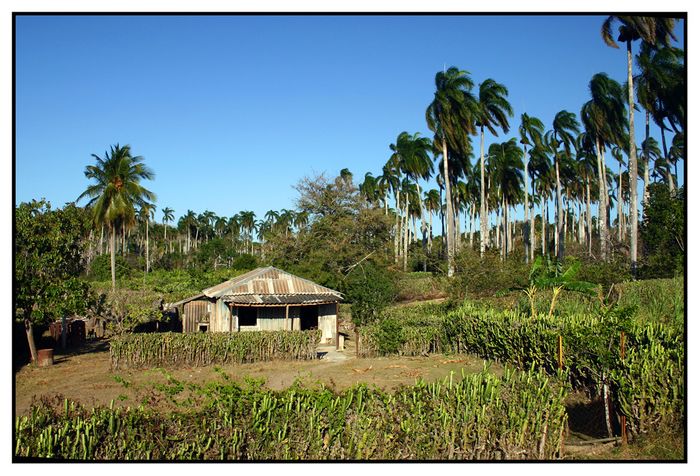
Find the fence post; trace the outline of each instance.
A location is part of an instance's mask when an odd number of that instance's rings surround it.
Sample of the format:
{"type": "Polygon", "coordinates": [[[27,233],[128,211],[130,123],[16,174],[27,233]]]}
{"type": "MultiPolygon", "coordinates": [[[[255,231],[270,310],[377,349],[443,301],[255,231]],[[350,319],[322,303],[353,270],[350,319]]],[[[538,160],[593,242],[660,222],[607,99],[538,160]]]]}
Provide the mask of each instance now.
{"type": "MultiPolygon", "coordinates": [[[[626,419],[626,417],[623,413],[621,416],[621,443],[623,446],[627,444],[626,419]]],[[[620,350],[621,360],[624,361],[625,355],[625,332],[621,330],[620,341],[620,350]]]]}

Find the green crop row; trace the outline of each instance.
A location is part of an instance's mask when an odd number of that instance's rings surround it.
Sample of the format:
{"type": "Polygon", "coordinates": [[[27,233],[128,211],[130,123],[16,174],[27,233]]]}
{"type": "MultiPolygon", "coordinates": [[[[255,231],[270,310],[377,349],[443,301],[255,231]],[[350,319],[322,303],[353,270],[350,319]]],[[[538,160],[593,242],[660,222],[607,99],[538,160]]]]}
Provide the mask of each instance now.
{"type": "Polygon", "coordinates": [[[21,458],[45,458],[75,460],[292,460],[361,459],[365,460],[520,459],[559,459],[567,420],[564,402],[566,390],[563,378],[552,378],[542,371],[519,371],[507,367],[503,376],[497,377],[488,371],[428,384],[421,382],[390,393],[360,385],[336,394],[327,388],[309,389],[295,385],[281,392],[242,387],[228,382],[207,385],[205,404],[192,411],[178,411],[166,415],[139,407],[128,409],[102,407],[88,410],[68,402],[59,409],[44,402],[33,408],[30,416],[17,417],[15,425],[15,456],[21,458]]]}
{"type": "Polygon", "coordinates": [[[128,334],[116,337],[111,341],[110,348],[111,365],[113,369],[156,367],[168,367],[184,365],[191,366],[206,366],[214,364],[241,363],[276,360],[306,360],[316,358],[316,349],[320,341],[320,331],[262,331],[258,332],[224,333],[159,333],[128,334]]]}
{"type": "Polygon", "coordinates": [[[401,316],[395,313],[374,325],[360,328],[358,355],[364,357],[395,354],[404,355],[422,355],[426,353],[473,353],[485,359],[495,360],[523,367],[535,366],[551,374],[558,372],[561,340],[561,359],[574,387],[580,388],[608,384],[613,390],[613,398],[623,414],[627,416],[629,429],[633,435],[644,432],[657,422],[680,422],[684,413],[684,330],[680,325],[636,322],[614,313],[603,315],[575,315],[552,317],[540,314],[535,320],[513,311],[499,311],[466,304],[456,310],[440,313],[440,308],[435,306],[426,307],[422,316],[419,309],[412,309],[401,316]],[[621,347],[623,332],[626,356],[622,358],[621,347]]]}

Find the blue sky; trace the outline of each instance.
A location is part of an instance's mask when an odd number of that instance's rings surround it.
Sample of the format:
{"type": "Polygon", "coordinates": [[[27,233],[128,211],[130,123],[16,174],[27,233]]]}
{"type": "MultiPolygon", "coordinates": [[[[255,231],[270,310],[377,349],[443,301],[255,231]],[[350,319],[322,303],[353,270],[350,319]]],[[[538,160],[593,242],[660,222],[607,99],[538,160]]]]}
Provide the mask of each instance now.
{"type": "MultiPolygon", "coordinates": [[[[389,146],[403,130],[432,136],[425,123],[425,109],[433,97],[435,73],[453,65],[470,72],[476,84],[489,77],[507,85],[514,110],[510,133],[495,138],[487,136],[486,145],[515,136],[521,113],[538,116],[547,126],[562,108],[577,113],[589,97],[587,85],[594,73],[605,72],[622,83],[626,78],[625,52],[605,46],[600,37],[601,16],[263,16],[176,16],[26,17],[16,18],[16,203],[44,197],[57,206],[73,200],[89,185],[82,171],[114,143],[128,144],[156,172],[156,180],[145,185],[158,195],[156,220],[165,206],[173,208],[177,219],[189,209],[199,213],[207,209],[227,218],[241,210],[252,210],[261,218],[268,209],[293,208],[296,191],[291,187],[304,176],[325,172],[331,177],[347,166],[359,181],[368,170],[377,175],[390,155],[389,146]]],[[[638,143],[643,139],[643,115],[636,115],[638,143]]]]}

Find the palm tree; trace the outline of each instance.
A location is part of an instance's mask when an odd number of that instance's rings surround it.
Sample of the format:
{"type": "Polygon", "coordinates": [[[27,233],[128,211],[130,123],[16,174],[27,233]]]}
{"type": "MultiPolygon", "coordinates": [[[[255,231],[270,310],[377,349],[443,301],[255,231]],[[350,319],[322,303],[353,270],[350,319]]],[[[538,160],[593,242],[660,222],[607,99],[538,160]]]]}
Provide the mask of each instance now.
{"type": "Polygon", "coordinates": [[[494,183],[499,189],[502,203],[504,223],[503,255],[507,257],[512,248],[512,243],[508,232],[509,226],[508,208],[519,200],[523,183],[523,150],[518,147],[516,139],[513,138],[505,142],[498,144],[492,144],[488,149],[489,161],[493,168],[494,174],[494,183]]]}
{"type": "Polygon", "coordinates": [[[508,133],[509,129],[508,117],[513,115],[512,107],[507,99],[508,91],[506,87],[492,79],[488,79],[479,85],[479,95],[477,103],[476,125],[479,129],[480,135],[481,192],[480,210],[481,232],[480,252],[483,257],[486,246],[485,238],[488,234],[488,217],[485,190],[484,133],[486,127],[492,135],[498,136],[496,128],[502,129],[504,133],[508,133]]]}
{"type": "Polygon", "coordinates": [[[448,161],[450,152],[467,150],[466,142],[468,134],[475,134],[474,115],[474,106],[475,102],[471,92],[473,85],[468,72],[462,71],[455,67],[451,67],[445,71],[436,73],[435,82],[436,89],[433,100],[426,110],[426,121],[430,130],[435,133],[435,142],[439,144],[442,154],[445,182],[447,226],[447,247],[448,277],[454,276],[454,255],[455,249],[453,235],[453,210],[448,161]]]}
{"type": "Polygon", "coordinates": [[[654,138],[650,136],[642,142],[642,149],[644,152],[644,159],[642,167],[643,171],[643,181],[644,185],[643,190],[643,201],[644,207],[648,201],[649,195],[648,189],[650,178],[650,161],[653,165],[661,158],[661,154],[658,142],[654,138]]]}
{"type": "MultiPolygon", "coordinates": [[[[542,242],[542,254],[545,254],[546,237],[545,228],[546,215],[545,214],[546,198],[544,192],[546,188],[547,177],[550,175],[550,165],[545,144],[540,139],[540,143],[530,150],[528,165],[528,173],[531,178],[531,186],[533,201],[536,194],[535,188],[536,180],[538,181],[540,209],[541,214],[542,228],[541,238],[542,242]]],[[[534,260],[535,235],[534,230],[534,205],[531,217],[532,229],[531,233],[532,239],[532,252],[534,260]]]]}
{"type": "Polygon", "coordinates": [[[347,168],[343,168],[339,173],[339,177],[344,181],[348,183],[352,183],[353,177],[353,175],[351,171],[347,168]]]}
{"type": "Polygon", "coordinates": [[[185,216],[181,217],[180,221],[186,230],[187,234],[186,239],[186,252],[189,253],[191,249],[191,231],[193,227],[197,228],[197,216],[192,210],[188,210],[185,216]]]}
{"type": "MultiPolygon", "coordinates": [[[[431,141],[427,138],[419,137],[419,132],[411,135],[404,131],[398,136],[395,148],[400,168],[406,175],[408,179],[413,181],[416,188],[417,198],[417,202],[420,212],[422,239],[422,244],[424,251],[427,247],[427,227],[423,211],[423,203],[420,199],[421,193],[419,182],[420,179],[429,180],[433,172],[433,164],[429,153],[432,148],[431,141]]],[[[428,266],[424,259],[424,272],[428,266]]]]}
{"type": "MultiPolygon", "coordinates": [[[[651,116],[659,127],[665,145],[665,131],[670,129],[664,124],[667,119],[671,127],[678,131],[677,125],[683,126],[685,122],[685,107],[686,99],[685,95],[684,66],[681,62],[683,58],[683,51],[674,47],[655,48],[643,42],[636,59],[639,72],[634,78],[637,95],[637,101],[645,108],[645,143],[649,138],[649,120],[651,116]]],[[[669,184],[670,191],[673,192],[675,185],[670,177],[670,167],[668,167],[669,173],[667,180],[669,184]]],[[[643,147],[644,155],[644,167],[648,167],[647,151],[643,147]]],[[[667,153],[665,158],[669,160],[667,153]]]]}
{"type": "Polygon", "coordinates": [[[116,234],[119,228],[124,229],[133,224],[135,217],[135,207],[139,207],[150,201],[155,201],[155,195],[140,184],[141,179],[150,180],[156,176],[151,169],[144,165],[142,156],[131,156],[131,149],[129,145],[121,147],[117,144],[110,148],[110,152],[104,154],[104,159],[92,153],[97,165],[87,165],[84,173],[87,178],[95,181],[78,197],[78,201],[84,197],[90,197],[87,207],[92,207],[93,221],[97,227],[107,225],[110,232],[111,272],[113,291],[116,287],[115,260],[116,234]]]}
{"type": "Polygon", "coordinates": [[[586,220],[586,240],[589,256],[592,256],[592,234],[591,197],[591,182],[597,168],[596,162],[595,141],[588,132],[583,132],[577,137],[576,146],[578,165],[578,174],[582,177],[585,182],[586,220]]]}
{"type": "Polygon", "coordinates": [[[145,261],[146,274],[148,274],[150,267],[149,240],[149,224],[150,220],[154,218],[155,208],[156,210],[155,204],[149,203],[147,202],[142,204],[139,211],[139,215],[140,219],[144,221],[146,226],[146,231],[145,242],[146,246],[145,261]]]}
{"type": "Polygon", "coordinates": [[[168,207],[164,207],[161,211],[163,214],[164,236],[164,243],[167,239],[167,223],[172,222],[174,218],[174,210],[168,207]]]}
{"type": "Polygon", "coordinates": [[[598,216],[600,240],[600,253],[603,260],[607,260],[608,250],[607,210],[606,168],[605,163],[605,147],[613,145],[623,145],[627,137],[627,120],[625,116],[624,93],[621,85],[603,73],[598,73],[593,76],[589,84],[591,99],[584,104],[581,111],[581,118],[587,133],[595,145],[595,149],[597,160],[599,198],[599,211],[598,216]]]}
{"type": "Polygon", "coordinates": [[[432,189],[425,192],[424,197],[424,206],[428,213],[429,219],[428,246],[428,250],[432,252],[432,239],[433,231],[432,218],[434,213],[439,211],[441,203],[438,190],[432,189]]]}
{"type": "Polygon", "coordinates": [[[579,133],[580,125],[574,113],[563,110],[557,113],[553,121],[552,130],[547,134],[550,136],[547,141],[553,149],[556,181],[556,198],[557,210],[556,219],[557,257],[561,261],[564,257],[565,243],[563,220],[563,203],[562,198],[560,170],[561,155],[559,149],[560,144],[564,146],[562,153],[570,158],[570,150],[575,140],[575,134],[579,133]]]}
{"type": "Polygon", "coordinates": [[[246,231],[246,235],[250,251],[250,255],[253,253],[252,244],[252,240],[253,232],[255,228],[255,213],[252,211],[240,211],[240,224],[242,229],[246,231]]]}
{"type": "Polygon", "coordinates": [[[637,230],[638,226],[637,203],[637,184],[638,170],[634,123],[634,84],[632,72],[632,42],[640,39],[649,45],[654,46],[658,44],[670,47],[670,38],[676,39],[673,31],[675,20],[671,18],[636,16],[610,16],[604,21],[601,31],[602,38],[607,45],[614,48],[620,48],[613,37],[612,28],[615,23],[620,22],[618,41],[626,43],[627,49],[628,116],[629,128],[629,176],[635,178],[630,183],[630,256],[632,272],[636,275],[637,261],[637,230]]]}
{"type": "Polygon", "coordinates": [[[364,181],[358,186],[360,194],[370,206],[375,206],[378,200],[379,196],[379,192],[378,179],[373,176],[371,172],[366,172],[364,181]]]}
{"type": "MultiPolygon", "coordinates": [[[[524,112],[521,116],[521,124],[519,128],[520,138],[520,143],[523,144],[524,151],[524,155],[527,155],[527,146],[533,147],[541,144],[543,133],[544,135],[544,126],[541,120],[536,117],[531,117],[524,112]]],[[[525,225],[524,236],[526,263],[530,260],[534,259],[534,211],[531,213],[528,194],[528,173],[525,173],[525,183],[524,190],[525,194],[524,215],[524,221],[525,225]]],[[[528,157],[528,166],[530,160],[528,157]]]]}
{"type": "Polygon", "coordinates": [[[616,145],[611,148],[611,154],[617,163],[618,167],[617,201],[618,238],[619,243],[623,241],[623,223],[624,225],[623,208],[624,202],[622,199],[622,174],[623,176],[622,167],[624,164],[624,156],[623,158],[624,150],[619,146],[616,145]]]}

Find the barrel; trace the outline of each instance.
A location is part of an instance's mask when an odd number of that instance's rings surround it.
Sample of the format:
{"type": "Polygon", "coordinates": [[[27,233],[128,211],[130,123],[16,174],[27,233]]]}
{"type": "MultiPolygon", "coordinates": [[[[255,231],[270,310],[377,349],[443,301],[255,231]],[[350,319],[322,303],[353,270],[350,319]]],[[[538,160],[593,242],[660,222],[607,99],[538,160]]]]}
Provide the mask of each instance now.
{"type": "Polygon", "coordinates": [[[46,367],[50,366],[54,364],[53,349],[39,349],[38,352],[38,367],[46,367]]]}

